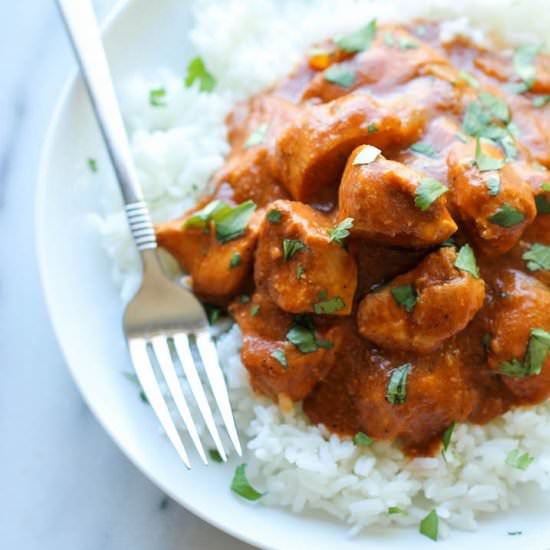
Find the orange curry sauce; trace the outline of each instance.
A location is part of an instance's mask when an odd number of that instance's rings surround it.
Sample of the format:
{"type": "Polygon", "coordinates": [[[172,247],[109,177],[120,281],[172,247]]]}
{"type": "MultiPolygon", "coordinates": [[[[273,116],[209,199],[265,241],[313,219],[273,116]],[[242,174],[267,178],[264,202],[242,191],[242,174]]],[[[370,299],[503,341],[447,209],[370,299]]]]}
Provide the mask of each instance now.
{"type": "Polygon", "coordinates": [[[227,306],[243,333],[242,359],[254,390],[284,406],[300,400],[309,418],[336,433],[352,435],[360,431],[375,439],[399,440],[409,455],[436,453],[443,433],[454,422],[485,423],[515,406],[539,403],[550,396],[550,247],[550,120],[550,59],[534,49],[492,51],[479,48],[462,39],[441,44],[438,24],[378,25],[372,22],[355,35],[320,44],[284,81],[234,108],[227,121],[231,153],[212,181],[208,195],[181,219],[157,226],[158,241],[190,273],[195,292],[207,302],[227,306]]]}

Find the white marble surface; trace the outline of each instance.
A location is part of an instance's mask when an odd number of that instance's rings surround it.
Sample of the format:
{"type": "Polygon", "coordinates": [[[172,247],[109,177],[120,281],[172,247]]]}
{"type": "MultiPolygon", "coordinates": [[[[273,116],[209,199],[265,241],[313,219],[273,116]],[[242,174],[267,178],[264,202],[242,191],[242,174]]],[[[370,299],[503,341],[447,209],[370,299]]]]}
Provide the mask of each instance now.
{"type": "MultiPolygon", "coordinates": [[[[130,464],[98,424],[81,399],[68,373],[51,329],[41,292],[35,256],[34,223],[34,193],[39,153],[50,114],[72,61],[52,0],[0,0],[0,81],[1,85],[0,120],[0,360],[0,547],[11,550],[167,550],[174,549],[241,550],[249,547],[216,530],[193,516],[166,497],[130,464]]],[[[96,7],[104,15],[115,0],[97,0],[96,7]]]]}

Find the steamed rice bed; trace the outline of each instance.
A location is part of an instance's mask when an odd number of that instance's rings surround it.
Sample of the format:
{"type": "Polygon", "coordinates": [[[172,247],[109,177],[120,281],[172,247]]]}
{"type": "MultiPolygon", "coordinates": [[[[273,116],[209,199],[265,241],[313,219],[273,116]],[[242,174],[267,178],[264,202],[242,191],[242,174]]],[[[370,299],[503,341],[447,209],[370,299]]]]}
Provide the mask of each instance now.
{"type": "MultiPolygon", "coordinates": [[[[396,446],[382,441],[364,449],[310,424],[297,404],[292,413],[283,414],[275,404],[252,393],[239,356],[241,337],[238,325],[215,327],[220,360],[226,375],[240,433],[247,446],[247,474],[252,483],[266,493],[261,502],[265,505],[285,507],[296,513],[308,509],[320,509],[350,524],[354,533],[368,526],[396,524],[416,526],[434,507],[440,519],[440,535],[445,536],[449,526],[472,530],[482,512],[496,512],[517,504],[516,485],[534,481],[544,490],[550,485],[550,404],[512,411],[484,426],[457,425],[446,455],[408,460],[396,446]],[[513,468],[505,460],[515,448],[534,456],[534,462],[525,470],[513,468]],[[387,514],[390,508],[399,508],[407,513],[387,514]]],[[[443,35],[466,34],[479,43],[490,44],[489,36],[497,35],[511,45],[539,43],[545,39],[549,23],[543,0],[519,1],[452,2],[448,0],[387,3],[345,0],[339,2],[298,0],[211,1],[195,2],[195,19],[191,39],[196,51],[188,55],[200,55],[218,81],[213,93],[200,93],[198,86],[184,87],[182,75],[160,69],[157,74],[141,75],[124,84],[122,102],[143,189],[155,222],[174,218],[193,205],[206,188],[211,174],[220,167],[229,149],[223,121],[235,102],[258,92],[288,73],[313,42],[351,30],[374,17],[383,20],[429,17],[445,20],[443,35]],[[151,105],[149,99],[150,90],[165,88],[162,109],[151,105]]],[[[116,185],[107,181],[102,214],[93,216],[114,266],[113,276],[127,300],[140,277],[139,261],[127,227],[116,185]]]]}

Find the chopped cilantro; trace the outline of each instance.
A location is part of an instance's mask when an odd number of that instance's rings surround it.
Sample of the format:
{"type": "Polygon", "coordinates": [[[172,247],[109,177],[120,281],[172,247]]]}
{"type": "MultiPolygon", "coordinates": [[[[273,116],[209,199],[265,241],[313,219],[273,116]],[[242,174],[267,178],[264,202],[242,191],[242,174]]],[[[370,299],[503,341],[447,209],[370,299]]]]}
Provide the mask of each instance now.
{"type": "Polygon", "coordinates": [[[517,469],[525,471],[534,461],[534,457],[527,452],[522,453],[520,449],[516,448],[508,453],[505,461],[506,465],[510,466],[517,469]]]}
{"type": "Polygon", "coordinates": [[[430,143],[417,142],[410,146],[410,150],[417,153],[422,154],[429,157],[434,157],[438,155],[430,143]]]}
{"type": "Polygon", "coordinates": [[[338,47],[350,53],[353,53],[369,49],[376,35],[377,27],[377,23],[376,19],[373,19],[364,26],[358,30],[345,36],[339,38],[335,40],[338,47]]]}
{"type": "Polygon", "coordinates": [[[398,286],[391,289],[391,294],[396,303],[404,308],[409,313],[413,310],[416,303],[417,298],[417,294],[413,285],[411,284],[405,284],[407,285],[398,286]]]}
{"type": "Polygon", "coordinates": [[[525,220],[525,215],[519,210],[512,206],[507,203],[503,203],[495,213],[488,218],[488,221],[496,225],[507,228],[520,224],[525,220]]]}
{"type": "Polygon", "coordinates": [[[296,272],[295,270],[297,280],[301,280],[303,276],[304,272],[304,268],[302,264],[300,263],[299,262],[296,266],[296,272]]]}
{"type": "Polygon", "coordinates": [[[268,211],[266,216],[268,221],[272,224],[279,224],[281,220],[281,212],[276,209],[272,209],[268,211]]]}
{"type": "Polygon", "coordinates": [[[365,145],[355,157],[352,163],[354,165],[361,165],[368,164],[376,160],[379,155],[381,154],[381,150],[373,146],[369,145],[365,145]]]}
{"type": "Polygon", "coordinates": [[[306,245],[302,241],[294,239],[283,239],[283,259],[288,262],[295,254],[301,250],[306,248],[306,245]]]}
{"type": "Polygon", "coordinates": [[[371,134],[378,132],[379,130],[378,126],[374,123],[370,123],[367,127],[368,133],[371,134]]]}
{"type": "Polygon", "coordinates": [[[486,181],[486,185],[488,190],[488,194],[491,196],[495,196],[499,194],[500,188],[501,183],[499,174],[495,174],[497,175],[492,176],[486,181]]]}
{"type": "Polygon", "coordinates": [[[331,299],[322,301],[314,304],[313,309],[316,314],[331,314],[336,312],[344,308],[345,304],[343,300],[338,296],[331,299]]]}
{"type": "Polygon", "coordinates": [[[535,80],[536,72],[535,59],[542,47],[541,45],[531,45],[522,47],[516,50],[513,59],[513,66],[516,73],[523,82],[527,89],[531,89],[535,80]]]}
{"type": "Polygon", "coordinates": [[[212,215],[216,228],[216,238],[222,244],[239,237],[244,234],[249,222],[250,218],[256,209],[256,205],[253,201],[248,200],[232,208],[223,211],[217,211],[212,215]]]}
{"type": "Polygon", "coordinates": [[[492,338],[491,334],[487,332],[484,332],[482,336],[481,341],[486,355],[490,351],[490,347],[492,338]]]}
{"type": "Polygon", "coordinates": [[[257,127],[248,137],[244,145],[246,149],[251,147],[265,143],[269,126],[268,124],[264,122],[257,127]]]}
{"type": "Polygon", "coordinates": [[[407,394],[407,384],[408,376],[412,365],[411,363],[407,363],[394,369],[391,374],[386,390],[385,399],[391,404],[402,404],[406,402],[407,394]]]}
{"type": "Polygon", "coordinates": [[[315,335],[315,326],[311,317],[307,315],[301,315],[295,317],[293,324],[286,335],[287,340],[291,342],[301,353],[309,353],[317,351],[320,348],[329,349],[333,347],[333,343],[328,341],[318,340],[315,335]]]}
{"type": "Polygon", "coordinates": [[[188,88],[198,79],[200,87],[200,91],[207,92],[211,92],[214,88],[216,84],[216,79],[207,69],[205,64],[201,57],[194,57],[189,63],[187,67],[187,74],[185,80],[185,84],[188,88]]]}
{"type": "Polygon", "coordinates": [[[401,508],[396,506],[391,506],[393,507],[389,507],[387,512],[389,515],[398,514],[406,515],[407,513],[405,510],[401,508]]]}
{"type": "Polygon", "coordinates": [[[212,461],[218,463],[223,463],[223,460],[218,450],[214,449],[209,449],[208,453],[212,461]]]}
{"type": "Polygon", "coordinates": [[[250,309],[250,313],[252,316],[256,316],[259,312],[261,308],[262,307],[258,304],[254,304],[250,309]]]}
{"type": "Polygon", "coordinates": [[[90,170],[95,173],[96,172],[98,171],[98,168],[96,159],[90,158],[87,160],[87,164],[90,170]]]}
{"type": "Polygon", "coordinates": [[[245,304],[249,303],[251,300],[250,296],[246,294],[242,294],[239,299],[240,301],[240,303],[245,304]]]}
{"type": "Polygon", "coordinates": [[[354,445],[359,446],[367,447],[373,444],[374,443],[374,439],[373,439],[363,432],[358,432],[353,436],[353,441],[354,445]]]}
{"type": "Polygon", "coordinates": [[[203,304],[205,308],[207,315],[208,320],[210,325],[214,324],[220,319],[222,311],[219,307],[213,306],[209,304],[203,304]]]}
{"type": "Polygon", "coordinates": [[[476,141],[475,162],[478,168],[481,172],[485,171],[498,170],[504,166],[504,160],[500,159],[490,156],[483,152],[479,136],[476,141]]]}
{"type": "Polygon", "coordinates": [[[420,210],[424,211],[428,209],[432,204],[436,200],[448,191],[448,188],[435,178],[428,177],[422,179],[416,189],[415,204],[420,210]]]}
{"type": "Polygon", "coordinates": [[[550,334],[545,330],[540,328],[531,329],[526,352],[522,361],[514,358],[510,361],[506,361],[499,364],[498,368],[505,375],[516,378],[521,378],[539,375],[545,363],[550,346],[550,334]]]}
{"type": "MultiPolygon", "coordinates": [[[[538,215],[550,214],[550,202],[546,196],[541,194],[535,197],[535,202],[538,215]]],[[[544,183],[542,189],[548,193],[548,189],[545,190],[544,187],[544,183]]]]}
{"type": "Polygon", "coordinates": [[[439,519],[437,513],[435,509],[434,509],[421,521],[419,531],[420,533],[434,541],[438,541],[439,529],[439,519]]]}
{"type": "Polygon", "coordinates": [[[335,228],[327,229],[327,232],[329,236],[329,242],[333,241],[342,247],[344,245],[343,241],[350,235],[349,229],[353,228],[353,218],[349,217],[341,221],[335,228]]]}
{"type": "Polygon", "coordinates": [[[533,98],[532,103],[534,107],[540,108],[544,106],[550,102],[550,94],[545,94],[547,95],[540,95],[533,98]]]}
{"type": "Polygon", "coordinates": [[[241,257],[239,252],[234,252],[231,257],[229,264],[230,269],[232,269],[240,265],[241,263],[241,257]]]}
{"type": "Polygon", "coordinates": [[[479,95],[479,99],[483,107],[485,107],[489,113],[492,117],[506,123],[510,122],[510,113],[507,104],[502,99],[487,92],[481,92],[479,95]]]}
{"type": "Polygon", "coordinates": [[[454,265],[457,269],[470,273],[474,278],[479,278],[480,274],[473,249],[469,244],[465,244],[459,251],[455,260],[454,265]]]}
{"type": "Polygon", "coordinates": [[[166,106],[166,102],[164,101],[166,94],[166,90],[163,88],[154,89],[150,90],[149,95],[149,102],[151,106],[156,107],[162,107],[166,106]]]}
{"type": "Polygon", "coordinates": [[[467,83],[467,85],[473,88],[479,88],[479,83],[469,72],[462,70],[459,73],[459,74],[462,80],[467,83]]]}
{"type": "Polygon", "coordinates": [[[214,215],[218,214],[222,214],[229,211],[231,208],[227,204],[220,200],[214,200],[209,203],[203,208],[200,211],[196,212],[184,222],[184,228],[192,227],[202,229],[206,231],[208,230],[208,222],[213,219],[214,215]]]}
{"type": "Polygon", "coordinates": [[[288,364],[286,356],[284,351],[280,349],[272,352],[271,355],[282,367],[284,370],[288,369],[288,364]]]}
{"type": "Polygon", "coordinates": [[[356,81],[356,76],[354,72],[344,67],[336,65],[333,65],[324,71],[324,78],[328,81],[344,88],[348,88],[352,86],[356,81]]]}
{"type": "Polygon", "coordinates": [[[442,436],[443,450],[445,452],[447,451],[453,434],[454,430],[456,426],[456,422],[453,421],[445,431],[442,436]]]}
{"type": "Polygon", "coordinates": [[[546,192],[550,192],[550,183],[548,182],[543,182],[541,185],[541,189],[546,192]]]}
{"type": "Polygon", "coordinates": [[[149,404],[149,401],[144,391],[140,389],[139,396],[141,400],[144,404],[149,404]]]}
{"type": "Polygon", "coordinates": [[[246,473],[246,464],[241,464],[236,468],[231,485],[231,490],[238,495],[247,500],[255,501],[262,497],[263,493],[258,492],[255,488],[252,487],[247,478],[246,473]]]}
{"type": "Polygon", "coordinates": [[[522,259],[527,263],[527,268],[531,271],[547,270],[550,271],[550,247],[539,243],[534,243],[529,248],[522,256],[522,259]]]}

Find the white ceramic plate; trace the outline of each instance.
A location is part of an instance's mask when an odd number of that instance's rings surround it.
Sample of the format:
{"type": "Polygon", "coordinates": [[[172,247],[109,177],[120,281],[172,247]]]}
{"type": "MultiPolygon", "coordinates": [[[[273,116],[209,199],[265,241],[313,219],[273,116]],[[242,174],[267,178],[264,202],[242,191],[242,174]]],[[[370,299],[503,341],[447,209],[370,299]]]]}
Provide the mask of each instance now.
{"type": "MultiPolygon", "coordinates": [[[[100,150],[98,132],[81,83],[72,78],[59,101],[44,149],[37,198],[38,249],[45,293],[55,330],[73,376],[89,406],[126,455],[155,483],[178,502],[205,520],[235,536],[260,547],[289,550],[301,548],[330,549],[418,549],[433,544],[414,530],[369,534],[349,539],[345,527],[324,517],[295,515],[286,512],[243,503],[231,494],[229,486],[235,464],[201,467],[198,462],[191,472],[187,471],[169,444],[160,434],[158,424],[151,410],[139,401],[136,390],[120,373],[131,370],[121,328],[122,307],[110,275],[110,266],[95,235],[82,222],[83,215],[93,210],[99,201],[93,185],[79,186],[76,182],[81,178],[87,157],[100,150]]],[[[106,32],[106,42],[113,71],[118,81],[129,75],[161,65],[174,67],[183,73],[188,42],[186,38],[190,20],[189,5],[185,0],[134,0],[119,7],[109,20],[106,32]]],[[[483,547],[488,544],[497,544],[500,550],[523,547],[532,550],[542,550],[550,547],[549,498],[525,491],[520,509],[487,519],[476,533],[453,532],[449,539],[439,542],[437,547],[443,550],[483,547]],[[508,536],[507,531],[523,531],[521,536],[508,536]]],[[[103,159],[101,169],[106,171],[107,160],[103,159]]]]}

